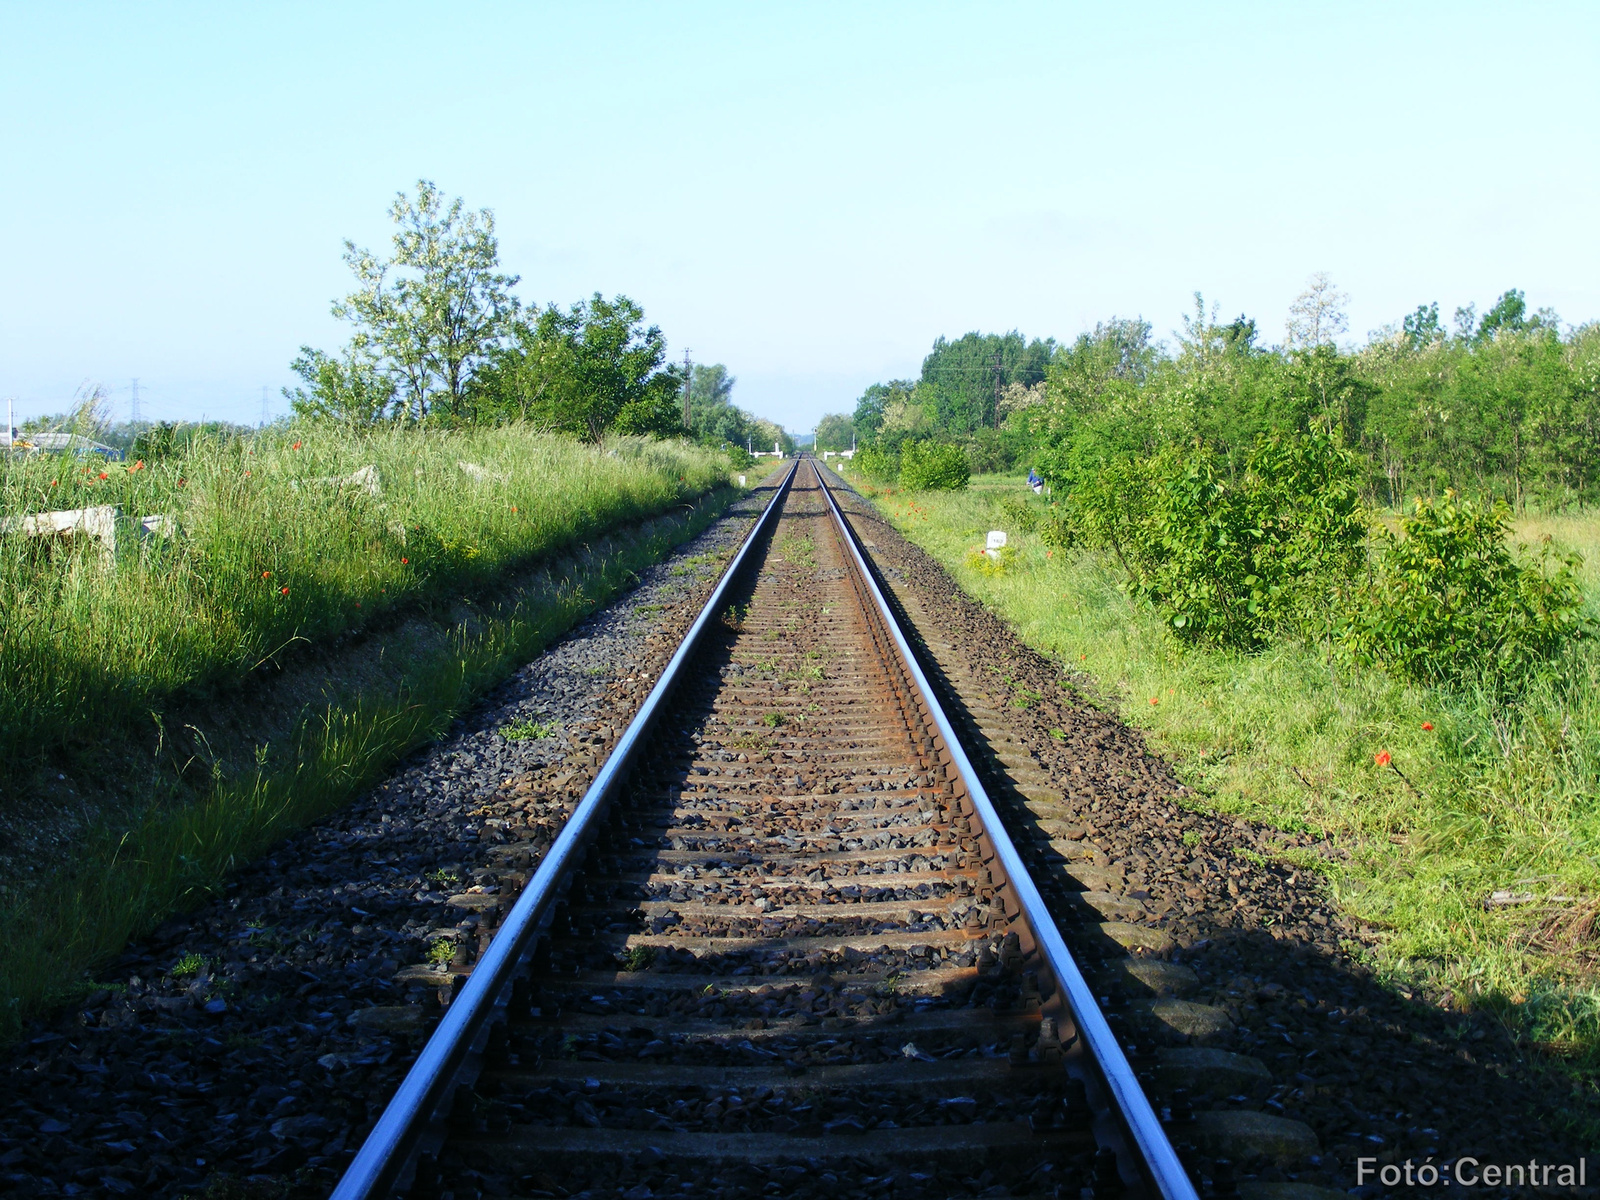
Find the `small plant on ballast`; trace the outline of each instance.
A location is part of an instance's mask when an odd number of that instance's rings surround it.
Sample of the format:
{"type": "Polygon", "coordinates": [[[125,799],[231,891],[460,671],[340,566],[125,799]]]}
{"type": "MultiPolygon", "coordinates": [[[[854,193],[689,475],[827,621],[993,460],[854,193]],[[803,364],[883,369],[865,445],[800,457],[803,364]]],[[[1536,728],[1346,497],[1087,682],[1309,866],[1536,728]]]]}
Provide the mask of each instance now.
{"type": "Polygon", "coordinates": [[[508,741],[527,741],[547,739],[555,734],[560,727],[556,721],[539,721],[528,717],[501,726],[498,732],[502,738],[508,741]]]}
{"type": "Polygon", "coordinates": [[[656,959],[657,948],[650,945],[638,945],[629,948],[620,957],[623,970],[631,972],[643,971],[648,969],[656,959]]]}

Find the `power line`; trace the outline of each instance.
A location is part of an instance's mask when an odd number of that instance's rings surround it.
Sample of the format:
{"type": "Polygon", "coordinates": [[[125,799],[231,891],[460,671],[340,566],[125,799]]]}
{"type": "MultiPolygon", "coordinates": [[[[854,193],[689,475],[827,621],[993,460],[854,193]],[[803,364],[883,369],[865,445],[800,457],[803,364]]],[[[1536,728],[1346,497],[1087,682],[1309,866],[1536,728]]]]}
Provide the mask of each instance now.
{"type": "Polygon", "coordinates": [[[262,392],[261,413],[260,424],[263,428],[269,423],[270,419],[268,395],[269,389],[269,385],[262,385],[262,392]]]}
{"type": "Polygon", "coordinates": [[[138,378],[133,378],[131,385],[130,416],[130,424],[136,425],[140,421],[139,382],[138,378]]]}

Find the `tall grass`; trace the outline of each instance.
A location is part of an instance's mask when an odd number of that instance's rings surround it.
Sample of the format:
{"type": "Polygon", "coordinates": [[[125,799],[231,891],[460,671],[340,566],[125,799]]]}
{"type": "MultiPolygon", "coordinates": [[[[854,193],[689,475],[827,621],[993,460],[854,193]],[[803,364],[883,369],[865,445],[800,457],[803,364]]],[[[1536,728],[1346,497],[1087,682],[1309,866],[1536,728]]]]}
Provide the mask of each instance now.
{"type": "Polygon", "coordinates": [[[310,715],[297,732],[295,751],[278,765],[268,762],[236,779],[219,779],[199,803],[151,807],[130,829],[107,826],[90,835],[50,877],[0,908],[0,1041],[13,1036],[27,1016],[82,991],[85,970],[119,951],[128,940],[155,926],[174,910],[191,907],[211,896],[231,872],[287,834],[338,808],[376,780],[404,753],[440,735],[469,703],[630,582],[638,570],[708,526],[739,493],[724,487],[695,504],[597,541],[486,608],[477,608],[466,622],[444,622],[437,637],[407,642],[403,675],[391,685],[310,715]]]}
{"type": "Polygon", "coordinates": [[[389,429],[366,432],[316,427],[269,431],[253,439],[198,440],[179,457],[146,463],[87,464],[63,457],[8,458],[0,462],[0,516],[112,504],[134,519],[160,514],[177,522],[177,536],[143,538],[108,563],[93,543],[53,548],[15,534],[0,538],[0,763],[22,763],[113,725],[128,726],[186,688],[235,681],[295,645],[320,642],[367,625],[391,610],[481,586],[511,566],[576,545],[618,524],[661,512],[726,480],[722,457],[684,446],[624,439],[605,450],[516,427],[441,432],[389,429]]]}
{"type": "MultiPolygon", "coordinates": [[[[1182,648],[1150,610],[1129,600],[1115,565],[1091,553],[1052,551],[1005,517],[1000,498],[1028,495],[1020,479],[981,476],[967,493],[878,494],[878,507],[900,530],[945,565],[965,589],[1004,617],[1025,641],[1092,679],[1105,698],[1176,762],[1209,807],[1286,829],[1325,831],[1349,859],[1306,855],[1297,862],[1326,876],[1340,904],[1379,936],[1378,966],[1400,983],[1496,1010],[1522,1036],[1600,1068],[1600,943],[1591,927],[1600,906],[1600,644],[1576,643],[1551,673],[1513,704],[1487,695],[1404,685],[1378,670],[1335,665],[1317,645],[1286,644],[1255,655],[1182,648]],[[1017,554],[1001,571],[968,555],[990,529],[1005,529],[1017,554]],[[1496,891],[1533,899],[1509,905],[1488,904],[1496,891]],[[1374,761],[1387,750],[1391,766],[1374,761]]],[[[1600,606],[1600,520],[1587,516],[1520,521],[1516,534],[1530,541],[1549,533],[1560,546],[1582,552],[1591,611],[1600,606]]]]}

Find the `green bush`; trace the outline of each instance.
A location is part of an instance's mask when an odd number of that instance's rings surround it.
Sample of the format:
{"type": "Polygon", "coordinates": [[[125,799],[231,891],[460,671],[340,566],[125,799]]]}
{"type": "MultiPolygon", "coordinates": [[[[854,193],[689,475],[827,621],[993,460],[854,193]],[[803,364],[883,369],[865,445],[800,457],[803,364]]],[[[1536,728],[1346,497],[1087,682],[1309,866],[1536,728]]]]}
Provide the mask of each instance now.
{"type": "Polygon", "coordinates": [[[1001,500],[1001,509],[1021,532],[1037,534],[1042,543],[1055,549],[1066,549],[1077,545],[1080,539],[1077,531],[1070,520],[1068,511],[1053,503],[1046,505],[1032,503],[1021,497],[1009,497],[1001,500]]]}
{"type": "Polygon", "coordinates": [[[1037,532],[1039,525],[1039,516],[1038,509],[1020,497],[1005,497],[1000,502],[1000,508],[1010,522],[1016,526],[1019,531],[1026,533],[1037,532]]]}
{"type": "Polygon", "coordinates": [[[1009,436],[1007,430],[984,428],[976,431],[968,437],[963,448],[966,455],[970,471],[975,474],[994,474],[1008,471],[1016,465],[1019,452],[1026,443],[1018,444],[1022,440],[1015,435],[1009,436]]]}
{"type": "Polygon", "coordinates": [[[1174,633],[1185,641],[1257,650],[1287,628],[1328,628],[1333,596],[1349,589],[1364,561],[1367,518],[1359,496],[1357,459],[1334,436],[1316,433],[1259,438],[1236,476],[1230,476],[1227,459],[1202,446],[1184,453],[1170,448],[1143,460],[1109,466],[1075,494],[1077,522],[1089,541],[1111,548],[1129,573],[1133,592],[1157,606],[1174,633]]]}
{"type": "Polygon", "coordinates": [[[965,452],[958,446],[921,441],[907,441],[901,446],[900,465],[900,483],[907,490],[959,490],[967,487],[970,477],[970,469],[965,452]]]}
{"type": "Polygon", "coordinates": [[[1580,558],[1554,554],[1546,542],[1533,563],[1518,563],[1507,541],[1509,511],[1502,502],[1486,509],[1447,491],[1442,503],[1419,500],[1414,513],[1402,521],[1403,538],[1382,530],[1377,563],[1344,630],[1345,647],[1360,659],[1377,663],[1402,677],[1423,683],[1458,683],[1475,678],[1497,688],[1522,682],[1536,666],[1553,658],[1568,640],[1585,633],[1582,593],[1575,574],[1580,558]]]}
{"type": "Polygon", "coordinates": [[[744,448],[732,443],[724,443],[722,452],[728,456],[730,468],[735,471],[743,471],[753,466],[758,460],[744,448]]]}
{"type": "Polygon", "coordinates": [[[900,467],[899,458],[874,447],[863,446],[856,451],[851,464],[853,469],[857,470],[868,479],[881,483],[892,483],[898,479],[900,467]]]}

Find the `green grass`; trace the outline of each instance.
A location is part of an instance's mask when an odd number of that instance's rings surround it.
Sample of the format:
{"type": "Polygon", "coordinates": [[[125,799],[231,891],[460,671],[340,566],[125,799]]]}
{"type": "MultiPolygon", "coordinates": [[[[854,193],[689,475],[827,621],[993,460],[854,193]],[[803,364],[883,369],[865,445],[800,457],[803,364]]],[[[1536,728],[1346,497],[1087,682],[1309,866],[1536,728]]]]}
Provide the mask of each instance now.
{"type": "Polygon", "coordinates": [[[554,721],[542,722],[530,719],[511,722],[499,728],[499,732],[502,738],[508,741],[540,740],[550,737],[560,728],[554,721]]]}
{"type": "Polygon", "coordinates": [[[330,706],[302,723],[293,753],[235,779],[220,779],[199,803],[151,808],[131,829],[106,827],[82,839],[72,862],[0,908],[0,1037],[14,1034],[23,1018],[85,990],[88,971],[175,911],[194,907],[217,893],[230,874],[289,833],[341,807],[376,781],[405,753],[440,736],[475,699],[636,578],[636,572],[709,525],[738,493],[725,487],[696,505],[595,543],[526,587],[453,623],[432,648],[410,659],[403,680],[392,691],[365,693],[344,706],[330,706]]]}
{"type": "Polygon", "coordinates": [[[653,516],[727,482],[725,457],[674,444],[622,439],[603,449],[517,427],[441,432],[391,429],[363,432],[318,426],[271,430],[248,440],[202,440],[181,457],[141,464],[85,464],[59,455],[0,458],[0,517],[115,504],[133,519],[160,514],[178,522],[180,536],[134,544],[111,566],[87,539],[55,548],[15,534],[0,541],[0,764],[39,761],[79,741],[145,722],[176,693],[236,681],[293,647],[321,643],[380,621],[391,610],[448,599],[487,584],[514,566],[576,546],[620,524],[653,516]]]}
{"type": "MultiPolygon", "coordinates": [[[[1520,1038],[1569,1056],[1589,1071],[1600,1066],[1600,994],[1595,987],[1600,944],[1591,928],[1600,892],[1600,646],[1577,644],[1554,674],[1509,708],[1487,698],[1403,685],[1379,671],[1335,666],[1320,647],[1293,643],[1256,655],[1182,649],[1152,613],[1128,599],[1115,565],[1092,553],[1051,551],[1004,516],[1000,498],[1030,496],[1020,479],[990,476],[961,493],[878,493],[877,505],[896,527],[942,562],[966,590],[1007,620],[1025,641],[1065,664],[1068,681],[1091,689],[1151,738],[1213,811],[1247,816],[1281,829],[1323,831],[1351,856],[1337,863],[1307,854],[1295,862],[1324,875],[1336,900],[1379,938],[1376,966],[1400,986],[1497,1012],[1520,1038]],[[1000,571],[970,556],[990,529],[1006,529],[1016,553],[1000,571]],[[1532,904],[1485,909],[1494,891],[1531,893],[1532,904]]],[[[1567,516],[1519,521],[1516,535],[1530,542],[1545,534],[1584,554],[1591,609],[1600,597],[1600,518],[1567,516]]]]}

